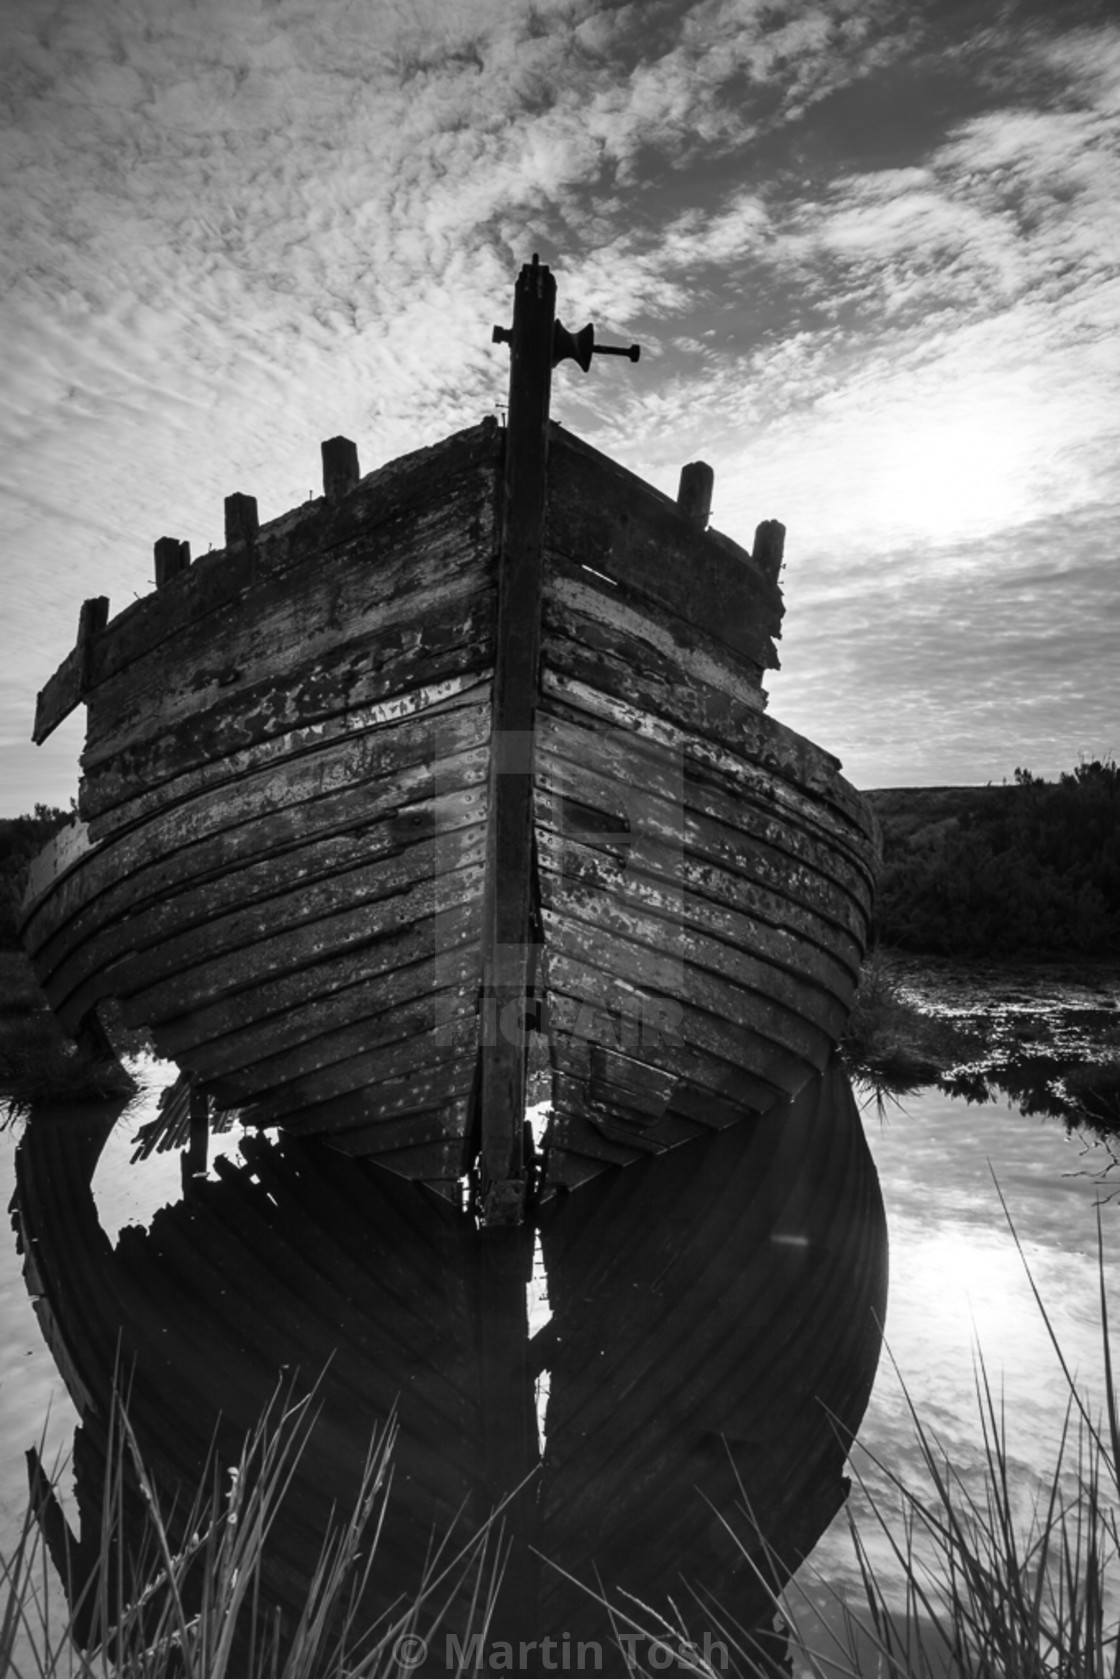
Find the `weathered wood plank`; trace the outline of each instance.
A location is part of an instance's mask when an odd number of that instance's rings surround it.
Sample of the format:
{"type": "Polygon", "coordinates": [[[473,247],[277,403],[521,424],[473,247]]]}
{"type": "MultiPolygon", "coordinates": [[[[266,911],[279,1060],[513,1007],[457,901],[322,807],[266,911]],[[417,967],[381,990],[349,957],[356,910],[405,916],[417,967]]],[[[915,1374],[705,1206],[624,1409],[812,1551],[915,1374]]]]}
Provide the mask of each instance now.
{"type": "Polygon", "coordinates": [[[765,668],[776,664],[772,641],[780,632],[782,601],[776,584],[728,541],[719,542],[690,524],[673,502],[601,454],[553,426],[551,433],[546,546],[605,574],[636,596],[652,597],[689,622],[765,668]]]}
{"type": "MultiPolygon", "coordinates": [[[[598,976],[593,989],[596,1002],[617,1021],[634,994],[659,999],[668,1015],[677,1003],[690,1021],[694,1010],[718,1023],[730,1042],[738,1043],[744,1035],[759,1036],[815,1066],[823,1066],[836,1036],[819,1018],[797,1011],[792,1003],[778,1001],[765,986],[766,969],[757,969],[758,989],[735,983],[642,939],[654,931],[644,919],[636,916],[630,934],[604,938],[599,923],[544,909],[541,913],[549,979],[564,971],[558,959],[570,957],[598,976]]],[[[644,1031],[640,1008],[632,1027],[634,1042],[632,1053],[638,1054],[644,1031]]],[[[591,1001],[591,989],[580,993],[591,1001]]]]}
{"type": "Polygon", "coordinates": [[[546,1145],[546,1181],[550,1187],[572,1188],[591,1179],[608,1167],[628,1166],[641,1159],[645,1152],[634,1143],[609,1138],[590,1123],[584,1112],[586,1101],[582,1083],[568,1080],[564,1086],[573,1105],[557,1105],[551,1117],[546,1145]]]}
{"type": "MultiPolygon", "coordinates": [[[[144,924],[133,941],[128,917],[66,956],[51,972],[52,994],[62,1000],[84,982],[99,976],[102,984],[120,985],[120,996],[151,987],[204,963],[215,977],[216,996],[237,986],[218,984],[216,962],[223,957],[244,958],[253,973],[268,956],[256,946],[295,932],[295,948],[312,960],[317,944],[295,931],[316,924],[323,928],[324,948],[332,948],[337,932],[366,907],[370,910],[368,939],[398,924],[397,917],[410,918],[412,901],[407,894],[423,882],[430,883],[426,899],[431,916],[439,912],[437,880],[447,879],[449,908],[467,888],[458,870],[482,863],[485,845],[485,825],[477,825],[382,856],[371,863],[298,884],[204,920],[193,912],[187,897],[188,926],[182,930],[160,916],[155,929],[144,924]]],[[[276,960],[283,964],[285,945],[275,946],[276,960]]],[[[360,935],[347,930],[346,943],[360,935]]]]}
{"type": "MultiPolygon", "coordinates": [[[[814,1070],[812,1064],[752,1032],[737,1032],[685,1004],[658,1017],[666,1024],[659,1031],[650,1007],[646,1019],[654,1018],[654,1027],[643,1034],[642,1055],[651,1063],[727,1097],[749,1090],[753,1098],[745,1104],[759,1112],[803,1086],[814,1070]]],[[[641,990],[569,956],[557,956],[549,961],[546,1005],[556,1067],[575,1076],[589,1076],[591,1046],[598,1043],[610,1049],[632,1049],[626,1020],[641,1019],[641,990]]]]}
{"type": "Polygon", "coordinates": [[[75,646],[44,685],[37,696],[32,738],[35,744],[42,744],[79,703],[83,693],[82,683],[86,665],[85,650],[79,646],[75,646]]]}
{"type": "MultiPolygon", "coordinates": [[[[830,927],[823,923],[816,930],[818,939],[829,939],[829,949],[789,924],[786,902],[733,874],[716,871],[686,854],[681,868],[677,854],[666,851],[662,872],[658,873],[659,855],[651,848],[644,850],[639,864],[625,868],[625,892],[653,915],[671,917],[683,914],[685,928],[704,937],[750,953],[848,1003],[858,976],[858,948],[853,940],[845,944],[830,937],[830,927]]],[[[544,901],[552,903],[558,877],[564,881],[563,890],[586,889],[606,896],[621,889],[619,864],[611,853],[542,826],[537,831],[544,901]]]]}
{"type": "MultiPolygon", "coordinates": [[[[468,1169],[466,1138],[468,1099],[460,1096],[436,1116],[429,1136],[425,1115],[417,1114],[400,1121],[387,1120],[346,1130],[332,1131],[320,1139],[332,1149],[344,1154],[376,1159],[379,1165],[404,1177],[414,1179],[438,1190],[442,1180],[444,1192],[456,1207],[461,1201],[459,1182],[468,1169]],[[413,1141],[396,1141],[398,1131],[401,1138],[410,1137],[413,1141]]],[[[436,1286],[438,1290],[444,1286],[442,1279],[436,1286]]]]}
{"type": "MultiPolygon", "coordinates": [[[[348,1028],[354,1048],[377,1042],[379,1011],[452,987],[465,996],[478,994],[482,967],[479,948],[480,904],[476,899],[441,917],[438,954],[433,954],[432,927],[412,928],[402,939],[382,939],[349,955],[348,983],[338,985],[339,960],[292,971],[268,986],[258,986],[152,1029],[156,1049],[167,1056],[185,1056],[201,1078],[213,1078],[269,1058],[271,1062],[295,1048],[348,1028]],[[275,1013],[275,993],[282,987],[302,1000],[275,1013]],[[236,1003],[240,1023],[229,1018],[236,1003]]],[[[339,1036],[332,1036],[332,1059],[341,1056],[339,1036]]]]}
{"type": "Polygon", "coordinates": [[[407,714],[443,710],[481,697],[489,673],[486,637],[481,637],[423,660],[396,659],[382,663],[368,679],[354,675],[355,664],[366,662],[367,647],[359,658],[329,662],[333,693],[326,693],[322,665],[304,667],[283,680],[258,685],[250,695],[239,691],[177,724],[162,725],[141,742],[95,762],[87,751],[83,758],[82,809],[89,820],[119,808],[114,826],[134,821],[167,803],[228,781],[254,767],[325,744],[330,739],[388,723],[407,714]]]}
{"type": "Polygon", "coordinates": [[[369,1048],[316,1068],[316,1045],[304,1046],[306,1054],[295,1051],[276,1074],[267,1061],[207,1082],[221,1108],[248,1106],[253,1124],[283,1123],[313,1107],[322,1107],[333,1099],[367,1091],[382,1114],[403,1111],[388,1100],[395,1081],[410,1077],[410,1085],[425,1096],[413,1105],[429,1109],[443,1102],[450,1092],[445,1080],[452,1079],[450,1094],[460,1093],[454,1070],[477,1041],[477,1023],[472,999],[460,992],[446,991],[390,1009],[377,1017],[378,1041],[369,1048]]]}
{"type": "MultiPolygon", "coordinates": [[[[446,1194],[458,1205],[457,1185],[466,1168],[464,1149],[458,1141],[422,1145],[378,1152],[379,1164],[405,1178],[437,1187],[442,1181],[447,1187],[446,1194]]],[[[351,1133],[341,1133],[328,1139],[330,1146],[346,1151],[351,1133]]],[[[435,1491],[444,1494],[444,1484],[436,1483],[435,1491]]]]}
{"type": "MultiPolygon", "coordinates": [[[[181,1007],[194,1007],[199,998],[222,997],[259,977],[395,931],[417,901],[407,894],[427,880],[427,912],[418,909],[418,917],[433,917],[476,889],[457,870],[482,863],[486,830],[481,824],[414,846],[403,846],[368,865],[305,882],[212,918],[199,917],[186,892],[179,899],[186,927],[160,916],[154,929],[141,920],[138,939],[132,940],[128,914],[69,950],[48,971],[41,959],[36,963],[53,1006],[70,1019],[79,1019],[100,996],[162,996],[167,979],[183,986],[181,1007]],[[439,895],[442,880],[447,881],[447,903],[439,895]]],[[[164,1014],[181,1012],[180,1007],[167,1006],[164,1014]]]]}
{"type": "Polygon", "coordinates": [[[650,600],[637,601],[623,595],[609,579],[551,550],[546,553],[544,616],[546,662],[552,658],[552,642],[572,638],[595,654],[647,664],[652,678],[672,681],[672,674],[687,669],[690,679],[716,695],[722,694],[751,709],[765,709],[767,701],[762,687],[763,669],[650,600]]]}
{"type": "MultiPolygon", "coordinates": [[[[409,721],[327,746],[284,767],[249,774],[238,782],[163,811],[98,852],[99,873],[107,885],[145,867],[156,854],[170,865],[174,857],[185,874],[196,874],[197,857],[188,848],[221,835],[214,866],[220,868],[252,854],[266,818],[275,817],[275,834],[290,845],[301,843],[308,831],[319,831],[319,811],[300,808],[352,788],[359,789],[370,818],[411,805],[419,798],[431,797],[436,776],[444,786],[443,763],[452,771],[455,759],[476,751],[479,763],[488,762],[489,708],[481,705],[440,719],[409,721]],[[443,759],[436,762],[437,744],[443,759]]],[[[77,892],[72,902],[79,908],[83,894],[77,892]]],[[[323,826],[330,826],[329,812],[324,814],[323,826]]],[[[96,839],[96,824],[90,825],[91,835],[96,839]]]]}
{"type": "Polygon", "coordinates": [[[728,1094],[720,1095],[687,1079],[677,1080],[671,1097],[670,1108],[673,1113],[695,1120],[699,1125],[716,1130],[726,1129],[728,1125],[748,1122],[756,1110],[747,1102],[733,1100],[728,1094]]]}
{"type": "MultiPolygon", "coordinates": [[[[592,751],[596,765],[638,762],[644,783],[654,774],[654,787],[679,799],[682,775],[687,804],[734,827],[741,810],[744,822],[754,822],[760,810],[769,820],[773,841],[809,860],[819,853],[821,863],[867,899],[873,892],[875,877],[869,854],[873,851],[874,820],[853,789],[848,789],[855,810],[863,816],[854,820],[834,809],[832,785],[824,798],[815,791],[813,764],[807,761],[802,775],[788,756],[782,764],[782,751],[791,742],[813,756],[812,745],[759,715],[757,722],[766,732],[751,756],[727,750],[590,688],[555,677],[545,679],[546,699],[538,729],[562,756],[585,758],[592,751]]],[[[825,767],[830,784],[840,781],[825,767]]]]}
{"type": "MultiPolygon", "coordinates": [[[[90,753],[104,756],[142,739],[153,721],[165,728],[196,714],[202,706],[224,698],[226,687],[276,680],[311,659],[326,657],[392,625],[451,610],[465,618],[472,602],[492,584],[491,484],[489,474],[462,481],[458,492],[420,515],[414,527],[395,523],[338,548],[304,556],[309,563],[268,575],[265,552],[257,544],[258,570],[251,589],[200,620],[180,624],[174,636],[135,645],[117,669],[107,666],[114,626],[110,626],[98,647],[106,660],[93,662],[98,683],[91,696],[90,753]],[[170,684],[160,671],[168,663],[170,684]]],[[[156,596],[153,614],[164,597],[156,596]]]]}
{"type": "Polygon", "coordinates": [[[661,736],[681,743],[691,735],[699,735],[817,795],[846,817],[860,838],[874,831],[874,818],[865,800],[842,778],[838,759],[766,714],[764,694],[731,679],[726,667],[702,670],[696,649],[661,644],[646,614],[625,613],[606,588],[598,595],[563,576],[554,578],[546,604],[544,658],[547,684],[558,697],[609,722],[604,703],[621,700],[638,715],[645,713],[674,722],[682,733],[661,736]]]}
{"type": "MultiPolygon", "coordinates": [[[[460,668],[485,665],[492,632],[493,592],[486,562],[474,555],[456,565],[445,555],[438,566],[425,555],[401,581],[402,594],[383,601],[369,580],[380,573],[357,561],[341,579],[319,566],[270,585],[265,600],[254,596],[140,657],[91,695],[88,735],[83,761],[88,776],[107,773],[118,759],[127,770],[135,753],[138,769],[153,738],[169,734],[190,767],[237,747],[431,680],[426,666],[457,654],[460,668]]],[[[156,757],[153,767],[162,775],[165,768],[156,757]]]]}
{"type": "MultiPolygon", "coordinates": [[[[437,751],[447,757],[483,744],[488,739],[490,712],[483,688],[474,695],[474,701],[430,717],[421,714],[373,724],[369,729],[328,739],[323,744],[257,769],[250,767],[232,781],[174,803],[164,800],[152,814],[150,834],[164,826],[169,840],[180,847],[205,837],[210,832],[362,782],[367,783],[390,779],[420,764],[435,762],[437,751]]],[[[128,815],[127,807],[90,822],[91,836],[97,840],[119,828],[128,815]]]]}
{"type": "MultiPolygon", "coordinates": [[[[632,1153],[632,1158],[658,1153],[706,1134],[706,1126],[666,1109],[662,1114],[652,1115],[633,1101],[629,1087],[606,1078],[583,1081],[560,1071],[556,1078],[556,1110],[579,1116],[596,1136],[632,1153]]],[[[567,1137],[585,1136],[584,1132],[569,1126],[567,1137]]]]}
{"type": "MultiPolygon", "coordinates": [[[[150,828],[115,838],[94,849],[86,836],[80,870],[51,884],[43,897],[26,901],[21,936],[35,960],[55,936],[74,926],[73,943],[120,915],[138,913],[182,893],[216,889],[215,910],[229,904],[221,889],[227,879],[235,882],[233,902],[237,902],[237,882],[249,868],[297,870],[283,880],[298,878],[299,859],[306,854],[314,870],[317,846],[325,842],[360,843],[363,832],[384,822],[390,850],[429,834],[452,830],[485,817],[488,747],[478,746],[431,763],[418,762],[374,788],[361,781],[302,803],[297,812],[282,805],[179,850],[173,822],[158,827],[154,844],[150,828]]],[[[377,843],[371,841],[370,861],[378,855],[377,843]]]]}
{"type": "Polygon", "coordinates": [[[697,935],[693,930],[663,918],[649,915],[632,902],[613,901],[600,893],[574,892],[566,888],[551,894],[554,878],[546,884],[541,880],[545,899],[541,912],[545,950],[566,948],[568,941],[594,941],[626,951],[633,945],[662,955],[657,968],[664,973],[666,995],[683,995],[710,1008],[721,994],[730,1019],[759,1018],[759,1008],[772,1003],[782,1012],[813,1023],[814,1035],[823,1030],[834,1042],[847,1020],[848,1004],[755,955],[697,935]]]}
{"type": "Polygon", "coordinates": [[[348,1024],[383,1006],[392,989],[399,1001],[440,985],[465,985],[472,974],[478,982],[478,926],[480,906],[475,898],[440,914],[436,928],[423,925],[291,971],[157,1025],[152,1031],[158,1051],[171,1059],[188,1050],[203,1076],[252,1061],[323,1029],[348,1024]],[[434,948],[435,972],[430,965],[434,948]]]}
{"type": "MultiPolygon", "coordinates": [[[[401,1151],[435,1143],[456,1150],[461,1155],[466,1134],[467,1104],[464,1097],[457,1096],[436,1108],[415,1111],[360,1124],[353,1130],[332,1129],[328,1134],[303,1130],[302,1135],[317,1137],[346,1152],[353,1152],[353,1144],[359,1135],[364,1136],[369,1146],[363,1152],[375,1159],[386,1153],[401,1151]]],[[[428,1278],[427,1287],[438,1290],[446,1280],[436,1274],[428,1278]]],[[[355,1103],[355,1115],[359,1111],[355,1103]]]]}
{"type": "Polygon", "coordinates": [[[329,1000],[331,1006],[309,1005],[288,1032],[285,1020],[270,1023],[271,1031],[237,1032],[224,1039],[220,1061],[206,1043],[179,1052],[198,1075],[228,1091],[241,1090],[247,1098],[282,1084],[310,1077],[326,1068],[383,1046],[400,1033],[400,1021],[409,1032],[421,1021],[451,1024],[475,1021],[480,965],[477,938],[458,960],[444,955],[377,978],[329,1000]]]}
{"type": "MultiPolygon", "coordinates": [[[[264,582],[306,562],[318,562],[331,554],[396,540],[395,525],[414,532],[427,519],[437,519],[450,482],[460,475],[473,476],[482,484],[479,519],[490,516],[484,490],[501,446],[497,425],[490,419],[429,449],[414,452],[366,476],[356,491],[334,507],[324,499],[308,503],[261,527],[254,546],[202,555],[171,587],[130,604],[109,623],[99,640],[87,679],[94,689],[150,650],[182,634],[187,628],[239,599],[255,579],[264,582]]],[[[43,691],[56,690],[60,699],[69,680],[64,674],[73,654],[43,691]]]]}
{"type": "Polygon", "coordinates": [[[376,1082],[366,1078],[363,1066],[349,1065],[353,1080],[316,1101],[314,1091],[305,1103],[286,1106],[280,1116],[271,1114],[268,1103],[254,1103],[243,1116],[247,1123],[269,1125],[281,1119],[291,1134],[324,1136],[387,1119],[454,1109],[456,1101],[467,1096],[474,1084],[477,1058],[476,1044],[438,1063],[429,1053],[418,1069],[383,1075],[379,1067],[375,1069],[376,1082]]]}
{"type": "MultiPolygon", "coordinates": [[[[204,928],[191,948],[190,957],[168,958],[164,949],[136,959],[122,958],[104,978],[111,988],[102,994],[122,996],[125,1021],[139,1025],[172,1017],[281,974],[297,970],[349,948],[367,946],[383,935],[397,933],[418,925],[436,939],[440,915],[463,903],[480,900],[484,874],[480,861],[451,872],[419,880],[311,919],[208,958],[204,928]]],[[[196,937],[184,934],[183,945],[196,937]]]]}
{"type": "Polygon", "coordinates": [[[137,884],[137,876],[122,891],[101,893],[46,937],[47,919],[40,918],[34,929],[38,937],[26,941],[43,970],[53,972],[65,960],[81,960],[84,940],[97,942],[92,961],[101,967],[125,951],[141,951],[195,927],[265,900],[300,891],[310,885],[406,852],[416,860],[415,874],[437,873],[457,854],[466,828],[480,828],[481,796],[469,789],[438,800],[438,809],[415,806],[404,820],[394,814],[379,822],[366,823],[356,814],[356,830],[334,833],[272,856],[267,854],[218,875],[179,879],[154,898],[137,884]],[[427,869],[416,847],[426,845],[432,854],[427,869]]]}
{"type": "Polygon", "coordinates": [[[88,866],[94,846],[86,824],[76,818],[55,833],[30,863],[17,910],[21,931],[40,901],[52,894],[58,895],[64,877],[80,863],[88,866]]]}
{"type": "MultiPolygon", "coordinates": [[[[565,739],[563,757],[558,750],[540,751],[536,779],[541,793],[572,800],[600,812],[624,814],[627,803],[635,815],[634,849],[643,857],[662,851],[691,854],[698,860],[750,878],[787,903],[781,922],[807,914],[829,921],[864,947],[870,916],[870,895],[861,877],[820,848],[786,846],[788,831],[784,823],[766,823],[762,839],[747,827],[751,813],[725,796],[713,796],[687,776],[659,775],[657,761],[631,759],[622,748],[622,740],[597,740],[589,736],[565,739]],[[694,809],[696,805],[715,806],[715,812],[694,809]]],[[[560,827],[556,818],[545,816],[545,800],[538,802],[538,826],[560,827]]],[[[551,718],[538,724],[543,737],[551,736],[551,718]]]]}

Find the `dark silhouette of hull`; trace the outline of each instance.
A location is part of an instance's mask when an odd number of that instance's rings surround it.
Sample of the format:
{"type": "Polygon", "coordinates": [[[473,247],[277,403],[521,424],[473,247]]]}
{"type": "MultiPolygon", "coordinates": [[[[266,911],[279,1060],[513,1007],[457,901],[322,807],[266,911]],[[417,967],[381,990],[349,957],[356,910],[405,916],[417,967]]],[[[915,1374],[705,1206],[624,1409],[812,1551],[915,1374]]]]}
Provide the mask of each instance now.
{"type": "MultiPolygon", "coordinates": [[[[97,1221],[91,1178],[110,1120],[35,1114],[19,1147],[15,1216],[43,1328],[83,1419],[75,1447],[81,1532],[67,1536],[47,1504],[46,1525],[79,1579],[96,1554],[114,1373],[124,1373],[130,1419],[154,1482],[166,1495],[196,1483],[213,1436],[228,1461],[280,1382],[305,1390],[319,1377],[321,1408],[267,1555],[263,1597],[293,1625],[332,1510],[349,1511],[370,1437],[395,1411],[399,1424],[394,1483],[367,1598],[370,1619],[418,1587],[434,1534],[468,1538],[527,1475],[531,1478],[503,1516],[511,1557],[490,1637],[597,1640],[611,1669],[609,1616],[582,1587],[633,1593],[656,1609],[714,1600],[746,1627],[768,1625],[768,1607],[746,1558],[786,1576],[816,1541],[845,1497],[844,1454],[866,1406],[880,1350],[886,1286],[886,1234],[877,1181],[845,1075],[834,1066],[790,1104],[556,1198],[538,1217],[553,1316],[530,1340],[525,1297],[533,1229],[488,1230],[417,1183],[297,1139],[245,1139],[243,1165],[217,1162],[218,1180],[193,1180],[183,1201],[110,1243],[97,1221]],[[534,1381],[545,1370],[551,1383],[542,1456],[535,1423],[534,1381]]],[[[467,1633],[462,1603],[439,1635],[467,1633]]]]}

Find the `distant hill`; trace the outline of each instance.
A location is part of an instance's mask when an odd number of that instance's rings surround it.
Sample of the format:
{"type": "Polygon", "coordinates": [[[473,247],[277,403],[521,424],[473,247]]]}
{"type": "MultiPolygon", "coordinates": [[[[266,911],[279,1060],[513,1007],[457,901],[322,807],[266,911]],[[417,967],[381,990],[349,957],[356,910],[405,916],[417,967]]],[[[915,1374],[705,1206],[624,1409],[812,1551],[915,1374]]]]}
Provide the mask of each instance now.
{"type": "Polygon", "coordinates": [[[911,951],[941,955],[1120,956],[1120,768],[1112,761],[1083,764],[1051,784],[1018,769],[1010,786],[881,788],[867,793],[883,829],[884,867],[878,906],[878,933],[882,943],[911,951]]]}
{"type": "Polygon", "coordinates": [[[989,784],[984,786],[953,786],[884,788],[866,791],[865,796],[871,803],[886,835],[889,829],[892,841],[907,842],[923,833],[932,832],[946,823],[958,823],[962,817],[969,819],[991,804],[993,794],[997,799],[1006,789],[989,784]]]}

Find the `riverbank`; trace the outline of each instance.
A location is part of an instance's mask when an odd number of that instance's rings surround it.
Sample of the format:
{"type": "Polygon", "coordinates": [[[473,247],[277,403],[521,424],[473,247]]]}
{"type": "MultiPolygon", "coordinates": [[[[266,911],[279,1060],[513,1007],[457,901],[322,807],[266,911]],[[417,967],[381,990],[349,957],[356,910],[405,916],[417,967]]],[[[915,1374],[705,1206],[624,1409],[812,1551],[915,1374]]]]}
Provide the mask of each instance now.
{"type": "Polygon", "coordinates": [[[1042,1113],[1110,1135],[1120,1135],[1120,963],[1109,961],[958,961],[878,948],[868,958],[843,1050],[851,1074],[888,1096],[934,1083],[946,1093],[984,1102],[1000,1095],[1012,1097],[1029,1113],[1042,1113]]]}

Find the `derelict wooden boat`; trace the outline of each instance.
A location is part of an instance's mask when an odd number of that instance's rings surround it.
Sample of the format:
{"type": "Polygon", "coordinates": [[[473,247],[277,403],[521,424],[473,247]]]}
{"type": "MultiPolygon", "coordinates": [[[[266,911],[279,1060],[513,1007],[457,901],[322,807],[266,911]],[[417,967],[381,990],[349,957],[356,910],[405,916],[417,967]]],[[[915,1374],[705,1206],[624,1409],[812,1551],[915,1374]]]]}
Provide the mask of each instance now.
{"type": "Polygon", "coordinates": [[[751,554],[706,526],[712,474],[701,462],[685,469],[676,504],[548,420],[551,367],[564,355],[589,364],[593,332],[569,336],[554,318],[555,282],[534,258],[516,285],[513,329],[508,428],[491,420],[361,478],[352,443],[324,443],[324,495],[261,527],[248,495],[226,500],[226,548],[190,564],[185,543],[156,543],[157,590],[110,619],[105,598],[85,603],[76,648],[38,697],[36,740],[83,700],[89,710],[78,825],[62,834],[31,872],[21,932],[52,1006],[74,1034],[112,997],[218,1104],[389,1165],[454,1197],[470,1172],[487,1222],[518,1218],[526,1196],[569,1185],[782,1102],[823,1068],[848,1014],[868,930],[876,845],[873,816],[828,754],[766,716],[762,682],[780,629],[782,526],[763,522],[751,554]],[[547,1100],[551,1112],[539,1151],[527,1141],[526,1106],[547,1100]]]}
{"type": "MultiPolygon", "coordinates": [[[[416,1594],[434,1539],[466,1544],[500,1505],[509,1558],[491,1638],[547,1635],[599,1641],[612,1672],[610,1619],[593,1595],[598,1580],[622,1617],[639,1601],[666,1615],[674,1601],[693,1616],[697,1592],[747,1630],[768,1625],[772,1609],[753,1569],[781,1584],[815,1544],[846,1496],[845,1455],[864,1414],[879,1357],[886,1301],[887,1235],[877,1177],[845,1074],[834,1065],[791,1102],[555,1199],[536,1212],[552,1317],[532,1334],[525,1288],[533,1247],[532,1227],[480,1232],[471,1215],[379,1168],[291,1139],[243,1138],[243,1161],[217,1160],[217,1177],[191,1180],[185,1199],[109,1239],[90,1184],[113,1116],[37,1112],[20,1139],[13,1213],[41,1326],[82,1418],[74,1453],[79,1529],[68,1533],[58,1511],[43,1510],[61,1576],[76,1597],[99,1555],[107,1436],[115,1380],[127,1373],[129,1419],[164,1508],[188,1512],[216,1428],[222,1461],[232,1460],[283,1376],[306,1392],[318,1377],[321,1410],[267,1549],[261,1602],[295,1625],[331,1514],[348,1517],[370,1436],[397,1415],[393,1488],[371,1575],[368,1622],[416,1594]],[[543,1449],[537,1435],[534,1381],[549,1375],[543,1449]]],[[[467,1605],[457,1601],[444,1628],[465,1637],[467,1605]]],[[[447,1672],[442,1642],[432,1648],[433,1670],[447,1672]]]]}

